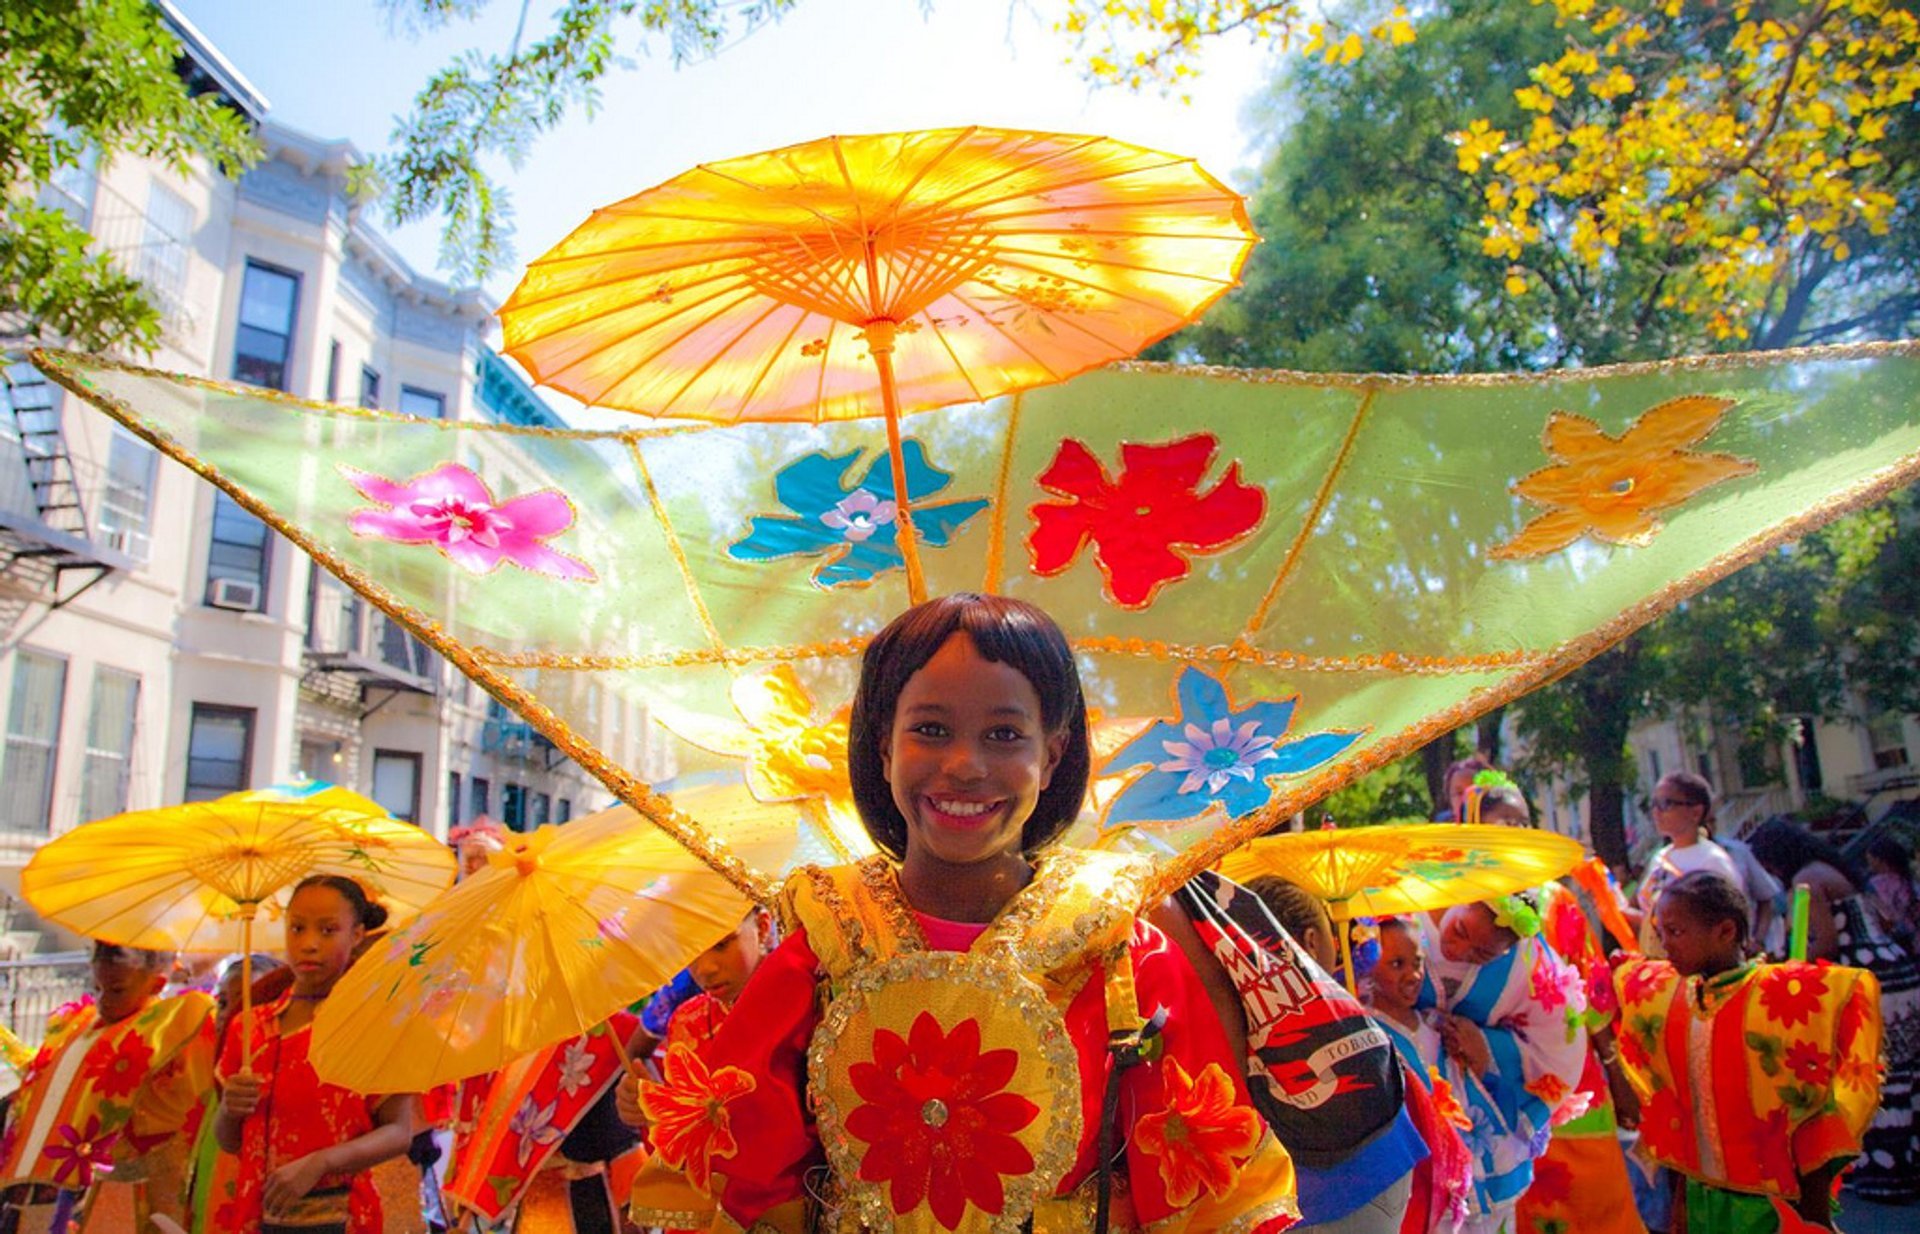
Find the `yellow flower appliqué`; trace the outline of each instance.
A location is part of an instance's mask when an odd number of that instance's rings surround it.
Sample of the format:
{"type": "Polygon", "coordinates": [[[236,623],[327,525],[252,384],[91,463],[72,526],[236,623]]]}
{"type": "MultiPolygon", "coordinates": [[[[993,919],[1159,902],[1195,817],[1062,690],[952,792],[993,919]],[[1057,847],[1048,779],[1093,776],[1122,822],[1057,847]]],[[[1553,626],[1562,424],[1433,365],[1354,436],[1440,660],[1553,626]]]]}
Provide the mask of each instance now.
{"type": "Polygon", "coordinates": [[[748,786],[757,801],[774,802],[815,799],[852,808],[847,756],[849,710],[843,707],[825,718],[816,714],[814,700],[791,666],[783,663],[766,673],[741,678],[733,686],[729,697],[744,724],[724,722],[691,713],[661,713],[660,724],[701,749],[744,760],[748,786]]]}
{"type": "Polygon", "coordinates": [[[1663,527],[1656,513],[1681,504],[1710,486],[1757,471],[1756,463],[1727,454],[1690,450],[1714,431],[1734,401],[1710,396],[1684,396],[1653,406],[1616,438],[1589,418],[1565,411],[1554,411],[1544,428],[1543,443],[1554,464],[1528,475],[1512,486],[1513,493],[1548,508],[1508,541],[1489,550],[1490,559],[1512,559],[1540,556],[1561,550],[1586,534],[1609,543],[1645,547],[1663,527]]]}

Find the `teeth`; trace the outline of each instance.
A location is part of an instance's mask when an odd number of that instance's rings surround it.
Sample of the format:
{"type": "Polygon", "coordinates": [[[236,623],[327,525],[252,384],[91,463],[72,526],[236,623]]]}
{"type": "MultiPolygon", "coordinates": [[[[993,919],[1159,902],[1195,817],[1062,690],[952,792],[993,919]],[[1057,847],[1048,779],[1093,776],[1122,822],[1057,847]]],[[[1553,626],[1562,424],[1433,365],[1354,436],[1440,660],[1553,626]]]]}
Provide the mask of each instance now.
{"type": "Polygon", "coordinates": [[[992,807],[991,803],[954,801],[943,801],[937,799],[932,803],[943,813],[958,817],[976,817],[989,811],[992,807]]]}

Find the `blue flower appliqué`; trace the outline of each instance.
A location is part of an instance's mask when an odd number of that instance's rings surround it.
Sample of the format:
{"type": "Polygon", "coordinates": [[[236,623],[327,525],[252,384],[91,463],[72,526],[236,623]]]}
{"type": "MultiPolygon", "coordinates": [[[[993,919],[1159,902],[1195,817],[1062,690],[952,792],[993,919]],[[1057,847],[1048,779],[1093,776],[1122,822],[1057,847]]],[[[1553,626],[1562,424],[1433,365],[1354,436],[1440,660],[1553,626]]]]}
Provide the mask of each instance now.
{"type": "MultiPolygon", "coordinates": [[[[863,452],[858,450],[836,455],[813,452],[785,466],[774,477],[777,500],[797,517],[754,515],[748,536],[728,546],[727,553],[738,560],[762,561],[799,555],[825,555],[811,577],[822,587],[867,583],[883,572],[905,566],[898,542],[898,511],[890,465],[884,452],[868,465],[860,480],[849,489],[843,481],[863,452]]],[[[944,548],[962,525],[989,506],[984,499],[921,504],[950,485],[952,474],[931,466],[919,441],[904,441],[902,455],[915,529],[920,545],[944,548]]]]}
{"type": "Polygon", "coordinates": [[[1362,736],[1362,732],[1330,731],[1283,741],[1292,723],[1298,698],[1257,703],[1235,712],[1222,681],[1190,665],[1181,674],[1177,690],[1181,715],[1174,721],[1160,721],[1122,748],[1104,766],[1107,774],[1148,762],[1153,768],[1129,785],[1110,806],[1105,825],[1185,820],[1199,815],[1217,802],[1234,818],[1263,806],[1275,792],[1268,778],[1301,773],[1331,761],[1362,736]]]}

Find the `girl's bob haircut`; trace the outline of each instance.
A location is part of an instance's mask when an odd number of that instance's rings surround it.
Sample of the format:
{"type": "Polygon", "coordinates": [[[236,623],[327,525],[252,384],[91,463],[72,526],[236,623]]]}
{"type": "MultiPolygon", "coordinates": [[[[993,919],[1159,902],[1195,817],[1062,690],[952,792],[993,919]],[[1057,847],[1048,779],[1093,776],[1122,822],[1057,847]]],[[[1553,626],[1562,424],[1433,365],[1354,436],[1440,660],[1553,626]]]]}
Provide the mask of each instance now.
{"type": "Polygon", "coordinates": [[[1005,596],[957,593],[928,601],[902,613],[870,642],[865,651],[849,727],[849,771],[853,795],[866,830],[879,848],[897,860],[904,858],[908,830],[883,771],[882,750],[890,738],[897,702],[907,683],[954,634],[964,633],[983,658],[1012,666],[1027,678],[1038,696],[1047,737],[1066,736],[1059,763],[1022,829],[1021,848],[1028,857],[1050,845],[1071,825],[1083,805],[1090,769],[1087,715],[1075,660],[1065,635],[1049,616],[1032,604],[1005,596]]]}

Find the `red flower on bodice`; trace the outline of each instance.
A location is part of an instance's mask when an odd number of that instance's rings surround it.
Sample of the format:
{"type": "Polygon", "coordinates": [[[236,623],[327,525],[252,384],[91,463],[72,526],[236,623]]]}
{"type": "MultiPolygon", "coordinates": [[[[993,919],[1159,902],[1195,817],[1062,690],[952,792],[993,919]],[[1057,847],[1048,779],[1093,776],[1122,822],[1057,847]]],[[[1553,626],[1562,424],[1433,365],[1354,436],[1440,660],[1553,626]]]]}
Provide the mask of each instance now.
{"type": "Polygon", "coordinates": [[[1231,1079],[1218,1063],[1209,1063],[1197,1077],[1192,1077],[1171,1057],[1164,1065],[1164,1107],[1142,1117],[1135,1126],[1135,1144],[1156,1159],[1170,1206],[1182,1209],[1195,1200],[1203,1188],[1214,1197],[1226,1194],[1232,1188],[1241,1160],[1251,1156],[1260,1143],[1263,1125],[1253,1109],[1240,1105],[1231,1079]]]}
{"type": "Polygon", "coordinates": [[[893,1213],[904,1214],[927,1202],[942,1228],[957,1229],[969,1203],[991,1215],[1005,1208],[1004,1178],[1028,1175],[1035,1169],[1034,1157],[1015,1135],[1038,1118],[1040,1107],[1022,1095],[1003,1091],[1016,1075],[1020,1056],[1014,1049],[981,1050],[980,1022],[966,1018],[946,1033],[930,1012],[918,1014],[905,1039],[884,1027],[873,1034],[872,1061],[852,1064],[847,1078],[863,1102],[845,1118],[846,1131],[868,1144],[857,1173],[863,1181],[887,1184],[893,1213]]]}
{"type": "Polygon", "coordinates": [[[738,1067],[725,1067],[713,1072],[695,1051],[682,1043],[670,1046],[662,1067],[662,1083],[643,1082],[640,1088],[641,1104],[650,1122],[650,1139],[663,1162],[683,1171],[692,1184],[703,1191],[709,1190],[713,1160],[733,1156],[738,1149],[727,1106],[755,1089],[754,1077],[738,1067]]]}

